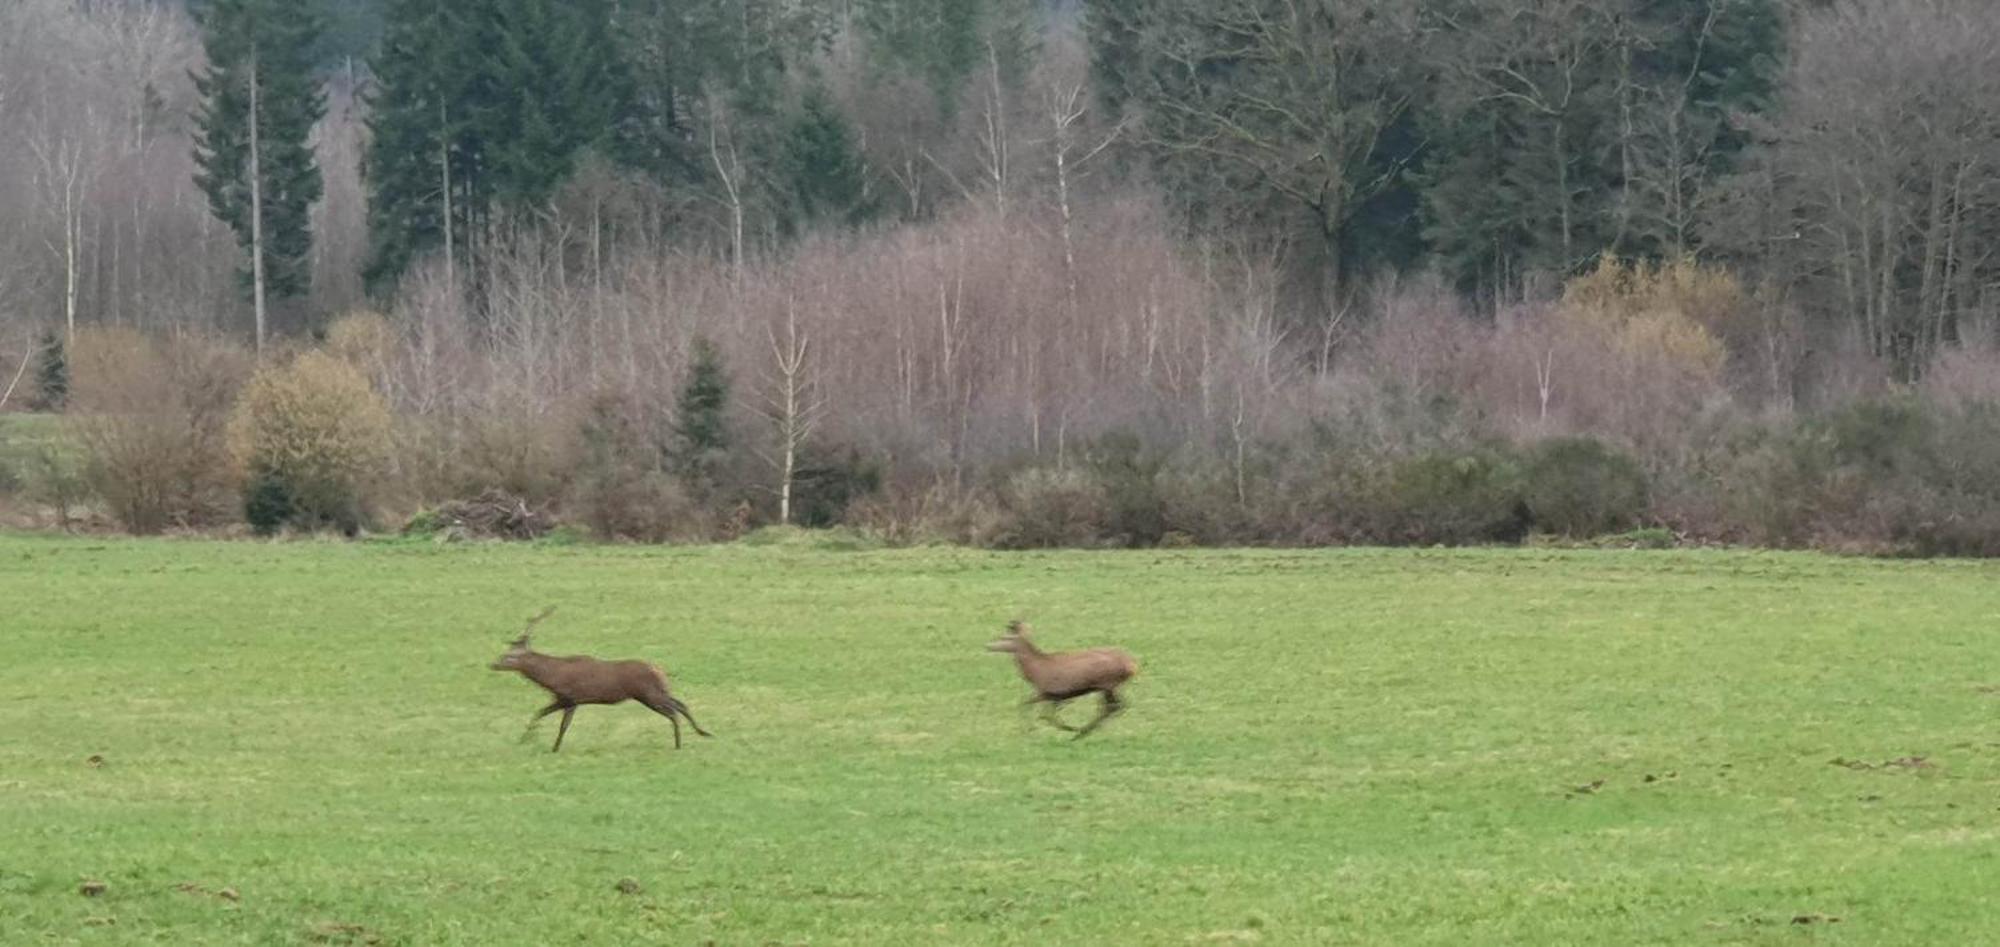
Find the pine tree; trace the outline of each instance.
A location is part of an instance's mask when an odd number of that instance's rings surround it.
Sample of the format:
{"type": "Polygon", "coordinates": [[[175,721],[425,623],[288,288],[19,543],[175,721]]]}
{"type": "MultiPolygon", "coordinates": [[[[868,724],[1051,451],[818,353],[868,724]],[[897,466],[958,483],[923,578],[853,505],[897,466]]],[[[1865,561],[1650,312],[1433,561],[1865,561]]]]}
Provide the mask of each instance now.
{"type": "Polygon", "coordinates": [[[324,95],[312,71],[312,56],[319,33],[318,18],[287,0],[210,0],[200,14],[207,67],[194,78],[201,102],[197,112],[196,179],[216,217],[232,228],[250,259],[244,276],[255,310],[257,346],[261,352],[267,332],[267,300],[301,296],[309,290],[311,278],[310,208],[322,195],[322,181],[309,136],[324,111],[324,95]]]}
{"type": "Polygon", "coordinates": [[[36,374],[36,396],[30,403],[31,410],[47,412],[59,412],[66,406],[69,389],[69,372],[63,335],[50,329],[41,337],[36,374]]]}
{"type": "Polygon", "coordinates": [[[862,161],[846,119],[823,89],[816,86],[806,92],[786,137],[786,160],[799,222],[806,226],[827,221],[857,225],[872,213],[862,161]]]}
{"type": "Polygon", "coordinates": [[[719,352],[708,339],[697,337],[691,350],[688,376],[680,391],[675,412],[670,460],[675,470],[694,492],[701,494],[713,488],[716,471],[731,445],[726,418],[729,383],[719,352]]]}

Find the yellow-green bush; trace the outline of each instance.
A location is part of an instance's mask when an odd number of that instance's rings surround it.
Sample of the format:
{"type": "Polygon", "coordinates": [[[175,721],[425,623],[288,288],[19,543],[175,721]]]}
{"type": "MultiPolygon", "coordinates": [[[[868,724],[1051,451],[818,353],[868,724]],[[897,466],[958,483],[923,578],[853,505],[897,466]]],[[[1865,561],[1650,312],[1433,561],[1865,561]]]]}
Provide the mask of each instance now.
{"type": "Polygon", "coordinates": [[[1728,354],[1715,329],[1727,325],[1750,305],[1747,295],[1733,275],[1685,260],[1658,264],[1625,261],[1606,255],[1596,270],[1567,282],[1560,311],[1573,322],[1594,326],[1607,333],[1620,353],[1636,361],[1664,364],[1705,378],[1718,378],[1728,354]]]}
{"type": "Polygon", "coordinates": [[[356,366],[324,352],[307,352],[286,365],[267,368],[257,373],[245,388],[228,425],[229,445],[244,479],[246,512],[253,526],[265,532],[287,524],[306,528],[335,527],[350,533],[360,526],[366,492],[384,472],[392,447],[392,418],[385,403],[356,366]]]}

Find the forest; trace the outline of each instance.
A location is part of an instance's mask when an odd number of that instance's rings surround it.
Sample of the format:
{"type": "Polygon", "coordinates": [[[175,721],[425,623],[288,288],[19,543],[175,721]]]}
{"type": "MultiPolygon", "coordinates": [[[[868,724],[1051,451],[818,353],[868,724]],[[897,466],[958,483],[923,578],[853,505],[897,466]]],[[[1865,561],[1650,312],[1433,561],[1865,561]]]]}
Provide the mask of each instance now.
{"type": "Polygon", "coordinates": [[[954,542],[998,547],[1514,543],[1532,537],[1625,544],[1732,543],[1908,555],[2000,555],[2000,9],[1980,0],[171,0],[11,0],[0,12],[0,401],[0,519],[17,527],[157,531],[582,531],[602,540],[701,541],[777,524],[848,528],[889,543],[954,542]]]}

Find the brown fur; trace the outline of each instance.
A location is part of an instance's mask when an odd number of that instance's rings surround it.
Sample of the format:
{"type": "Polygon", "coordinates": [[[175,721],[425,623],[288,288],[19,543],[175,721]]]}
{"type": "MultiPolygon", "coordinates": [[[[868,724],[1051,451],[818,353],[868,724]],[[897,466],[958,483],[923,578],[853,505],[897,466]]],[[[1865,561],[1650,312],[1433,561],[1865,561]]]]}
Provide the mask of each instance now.
{"type": "MultiPolygon", "coordinates": [[[[640,660],[602,660],[586,656],[555,656],[533,651],[526,631],[490,666],[493,670],[515,670],[552,694],[552,702],[531,717],[524,741],[541,718],[560,710],[563,714],[553,750],[558,752],[577,706],[588,704],[615,704],[632,699],[668,718],[673,727],[675,748],[681,747],[679,718],[685,718],[698,735],[709,737],[690,714],[686,704],[670,695],[667,677],[659,667],[640,660]]],[[[554,610],[549,608],[528,623],[530,628],[554,610]]]]}
{"type": "Polygon", "coordinates": [[[988,645],[988,650],[1013,654],[1022,677],[1035,689],[1035,695],[1023,702],[1023,708],[1046,703],[1045,720],[1058,728],[1074,732],[1079,740],[1125,708],[1116,690],[1137,675],[1139,665],[1130,654],[1118,648],[1102,647],[1070,652],[1044,652],[1031,641],[1029,625],[1017,620],[1010,623],[1006,635],[988,645]],[[1061,706],[1068,701],[1093,693],[1103,694],[1103,704],[1098,716],[1080,729],[1064,724],[1058,716],[1061,706]]]}

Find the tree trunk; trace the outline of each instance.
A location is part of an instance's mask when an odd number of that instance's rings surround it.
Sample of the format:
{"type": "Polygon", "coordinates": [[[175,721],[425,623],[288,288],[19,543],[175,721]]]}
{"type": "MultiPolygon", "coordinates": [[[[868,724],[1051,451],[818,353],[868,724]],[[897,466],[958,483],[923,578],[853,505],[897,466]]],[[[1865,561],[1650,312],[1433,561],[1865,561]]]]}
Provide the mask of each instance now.
{"type": "Polygon", "coordinates": [[[254,49],[249,62],[249,106],[248,110],[249,160],[248,172],[251,200],[252,272],[256,354],[260,359],[264,352],[267,322],[262,210],[263,198],[263,182],[261,174],[261,144],[260,79],[258,58],[254,49]]]}
{"type": "Polygon", "coordinates": [[[439,103],[440,163],[443,237],[445,252],[445,274],[447,291],[455,297],[457,288],[455,271],[456,261],[454,207],[450,161],[450,136],[448,118],[444,105],[439,103]]]}

